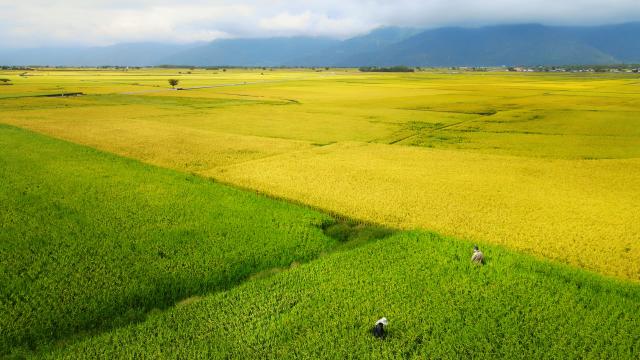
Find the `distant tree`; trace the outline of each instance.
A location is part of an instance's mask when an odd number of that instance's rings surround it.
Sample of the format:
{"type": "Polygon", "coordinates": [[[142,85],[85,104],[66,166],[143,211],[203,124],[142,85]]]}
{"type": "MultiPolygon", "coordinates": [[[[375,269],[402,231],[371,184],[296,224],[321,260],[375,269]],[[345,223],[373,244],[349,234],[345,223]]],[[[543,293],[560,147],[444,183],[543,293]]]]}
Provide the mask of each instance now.
{"type": "Polygon", "coordinates": [[[177,79],[169,79],[168,82],[172,87],[173,88],[179,84],[179,80],[177,79]]]}

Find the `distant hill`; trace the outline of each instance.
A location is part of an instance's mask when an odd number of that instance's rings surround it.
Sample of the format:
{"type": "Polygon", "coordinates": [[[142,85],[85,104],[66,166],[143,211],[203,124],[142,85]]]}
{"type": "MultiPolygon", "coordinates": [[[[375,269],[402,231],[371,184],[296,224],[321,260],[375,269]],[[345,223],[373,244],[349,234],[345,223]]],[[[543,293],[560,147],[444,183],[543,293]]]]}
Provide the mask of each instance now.
{"type": "Polygon", "coordinates": [[[602,64],[625,63],[640,63],[640,22],[627,24],[587,27],[557,27],[529,24],[492,26],[477,28],[454,27],[424,30],[395,27],[379,28],[367,34],[342,41],[328,38],[294,37],[216,40],[208,43],[177,45],[153,43],[121,44],[104,47],[74,48],[43,48],[14,50],[0,49],[0,65],[42,65],[85,66],[114,65],[144,66],[168,64],[179,65],[208,66],[339,66],[345,67],[406,65],[411,66],[466,66],[602,64]]]}
{"type": "Polygon", "coordinates": [[[590,64],[614,63],[621,61],[612,55],[597,48],[581,37],[590,38],[585,34],[564,28],[547,27],[539,25],[513,25],[509,26],[496,26],[473,29],[463,28],[444,28],[425,31],[402,41],[374,52],[357,54],[337,64],[343,66],[388,66],[402,64],[412,66],[480,66],[590,64]]]}
{"type": "Polygon", "coordinates": [[[568,29],[573,35],[591,46],[609,54],[620,62],[629,63],[640,63],[640,22],[626,24],[596,27],[575,28],[568,29]]]}
{"type": "Polygon", "coordinates": [[[105,65],[116,66],[142,66],[157,65],[159,60],[176,53],[200,46],[201,44],[180,45],[155,43],[123,43],[110,46],[100,47],[41,48],[28,49],[0,50],[0,65],[40,65],[63,66],[101,66],[105,65]]]}
{"type": "Polygon", "coordinates": [[[286,65],[297,66],[335,66],[345,62],[346,59],[370,52],[379,51],[383,50],[389,46],[404,40],[420,32],[420,30],[411,28],[389,27],[385,27],[374,30],[365,35],[352,38],[338,43],[334,46],[320,50],[309,56],[303,57],[301,56],[287,61],[286,65]]]}
{"type": "Polygon", "coordinates": [[[283,65],[295,58],[309,56],[321,50],[337,45],[341,41],[324,38],[299,37],[292,37],[288,38],[242,39],[234,39],[216,40],[205,45],[174,54],[160,61],[167,64],[185,64],[197,66],[222,65],[237,66],[278,66],[283,65]]]}

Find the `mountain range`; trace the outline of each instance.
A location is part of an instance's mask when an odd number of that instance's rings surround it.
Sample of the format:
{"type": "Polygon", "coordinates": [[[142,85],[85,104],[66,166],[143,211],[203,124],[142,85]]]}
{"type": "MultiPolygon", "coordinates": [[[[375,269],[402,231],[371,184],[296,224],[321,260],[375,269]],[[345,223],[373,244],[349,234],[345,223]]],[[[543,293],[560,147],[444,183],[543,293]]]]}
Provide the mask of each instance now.
{"type": "Polygon", "coordinates": [[[501,25],[474,28],[452,27],[423,30],[410,28],[390,27],[377,29],[365,35],[343,40],[313,37],[290,37],[216,40],[206,43],[196,43],[183,45],[156,43],[131,43],[100,47],[0,49],[0,65],[102,66],[146,66],[169,65],[200,66],[303,66],[308,67],[327,66],[344,67],[404,65],[409,66],[503,66],[566,65],[630,63],[640,63],[640,22],[615,25],[574,27],[548,26],[535,24],[501,25]]]}

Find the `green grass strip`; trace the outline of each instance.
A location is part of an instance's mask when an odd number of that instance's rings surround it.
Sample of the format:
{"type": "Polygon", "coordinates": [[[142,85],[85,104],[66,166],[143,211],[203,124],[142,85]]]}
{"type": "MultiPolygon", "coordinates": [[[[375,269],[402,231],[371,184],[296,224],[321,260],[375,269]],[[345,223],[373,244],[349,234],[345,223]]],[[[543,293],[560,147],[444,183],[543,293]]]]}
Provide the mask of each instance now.
{"type": "Polygon", "coordinates": [[[255,273],[276,267],[289,266],[292,262],[309,260],[335,247],[340,242],[323,234],[322,225],[333,221],[330,217],[319,212],[231,188],[197,177],[151,166],[0,124],[0,324],[0,355],[18,351],[34,349],[50,342],[84,334],[92,334],[143,319],[152,309],[163,309],[187,297],[229,288],[255,273]]]}

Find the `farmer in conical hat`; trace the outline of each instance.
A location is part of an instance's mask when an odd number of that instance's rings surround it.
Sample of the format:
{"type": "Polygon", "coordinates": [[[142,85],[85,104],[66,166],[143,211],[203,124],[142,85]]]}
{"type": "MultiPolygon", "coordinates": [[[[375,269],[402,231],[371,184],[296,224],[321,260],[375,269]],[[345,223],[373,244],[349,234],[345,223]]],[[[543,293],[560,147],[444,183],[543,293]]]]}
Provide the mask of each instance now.
{"type": "Polygon", "coordinates": [[[375,326],[372,331],[375,337],[377,338],[384,339],[386,335],[384,327],[388,324],[388,321],[385,316],[376,322],[375,326]]]}
{"type": "Polygon", "coordinates": [[[482,265],[484,262],[484,256],[483,254],[479,249],[477,245],[474,246],[473,254],[471,260],[474,264],[482,265]]]}

